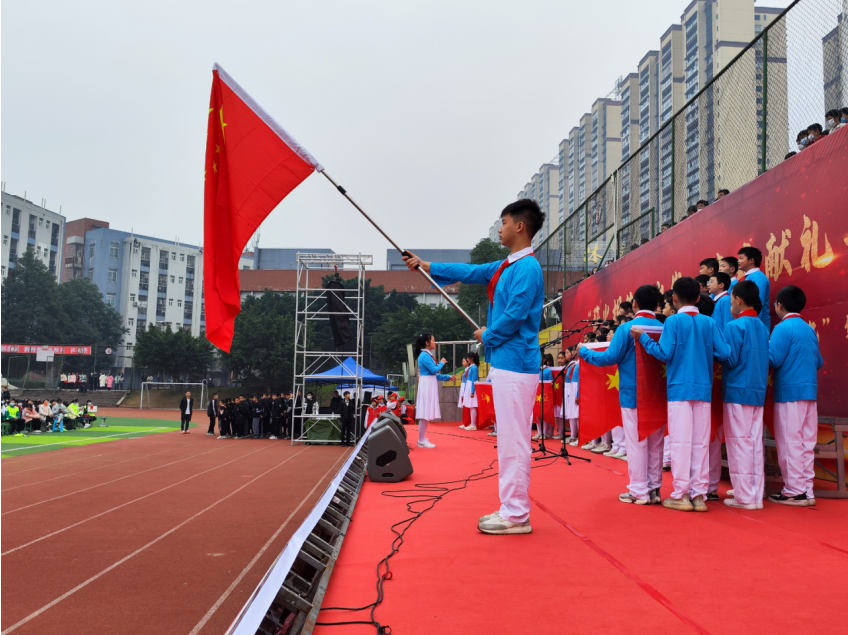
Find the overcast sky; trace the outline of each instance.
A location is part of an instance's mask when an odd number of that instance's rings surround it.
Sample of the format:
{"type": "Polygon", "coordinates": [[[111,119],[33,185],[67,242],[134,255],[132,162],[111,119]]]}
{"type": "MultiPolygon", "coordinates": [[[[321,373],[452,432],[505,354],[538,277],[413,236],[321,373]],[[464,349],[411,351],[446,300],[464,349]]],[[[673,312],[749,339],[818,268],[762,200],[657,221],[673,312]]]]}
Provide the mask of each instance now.
{"type": "MultiPolygon", "coordinates": [[[[512,201],[541,164],[556,157],[559,142],[598,98],[609,94],[617,77],[633,72],[645,52],[659,47],[659,35],[679,19],[687,0],[446,1],[266,2],[177,1],[3,0],[2,11],[2,176],[7,192],[41,202],[72,220],[86,216],[107,221],[115,228],[198,245],[202,238],[203,169],[212,64],[217,61],[329,171],[399,244],[411,248],[470,248],[485,235],[502,207],[512,201]]],[[[320,175],[313,175],[280,204],[263,225],[260,247],[331,248],[338,253],[368,253],[382,269],[388,244],[320,175]]],[[[757,3],[785,7],[790,0],[757,3]]]]}

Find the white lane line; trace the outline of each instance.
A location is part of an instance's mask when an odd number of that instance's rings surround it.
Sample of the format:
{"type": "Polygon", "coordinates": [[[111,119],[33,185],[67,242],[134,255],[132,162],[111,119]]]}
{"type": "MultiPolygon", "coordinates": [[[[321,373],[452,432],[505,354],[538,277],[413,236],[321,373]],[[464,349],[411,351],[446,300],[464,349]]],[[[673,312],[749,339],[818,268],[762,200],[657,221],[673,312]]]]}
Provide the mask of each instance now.
{"type": "Polygon", "coordinates": [[[64,498],[78,494],[97,488],[153,471],[187,460],[225,449],[225,446],[211,451],[204,452],[180,459],[176,461],[131,474],[82,489],[76,490],[66,494],[4,512],[0,515],[4,516],[13,513],[64,498]]]}
{"type": "Polygon", "coordinates": [[[113,435],[95,436],[68,441],[46,444],[41,444],[23,447],[17,447],[4,450],[0,450],[0,453],[12,452],[40,448],[50,447],[60,445],[90,441],[129,435],[168,429],[174,429],[176,428],[167,427],[161,426],[163,427],[156,427],[145,430],[123,433],[113,435]]]}
{"type": "MultiPolygon", "coordinates": [[[[108,453],[105,453],[83,457],[69,461],[59,462],[37,467],[29,468],[22,470],[10,472],[3,472],[3,479],[23,473],[36,470],[47,469],[57,466],[104,456],[117,453],[118,452],[112,452],[108,453]]],[[[11,457],[15,459],[15,464],[16,466],[19,460],[29,458],[42,458],[46,455],[37,454],[34,454],[22,457],[11,457]]],[[[3,461],[1,465],[9,465],[10,463],[7,458],[7,461],[3,461]]]]}
{"type": "Polygon", "coordinates": [[[34,619],[60,602],[98,579],[167,537],[187,524],[231,497],[282,465],[308,449],[308,447],[290,456],[276,465],[210,505],[143,546],[73,588],[3,631],[0,635],[6,635],[34,619]]]}
{"type": "Polygon", "coordinates": [[[346,454],[342,454],[300,503],[291,513],[245,568],[241,572],[233,582],[218,599],[204,616],[191,631],[189,635],[197,635],[209,620],[265,552],[277,538],[293,518],[326,478],[346,456],[346,454]]]}
{"type": "Polygon", "coordinates": [[[209,469],[150,493],[102,512],[41,537],[2,553],[0,556],[5,556],[83,524],[117,510],[177,486],[209,472],[216,470],[229,464],[273,446],[267,445],[265,447],[245,454],[225,463],[209,469]]]}
{"type": "Polygon", "coordinates": [[[63,475],[41,481],[38,481],[1,490],[0,492],[6,492],[27,487],[38,485],[56,480],[70,477],[114,466],[161,454],[191,447],[192,446],[179,446],[166,450],[164,450],[117,462],[65,475],[63,475]]]}

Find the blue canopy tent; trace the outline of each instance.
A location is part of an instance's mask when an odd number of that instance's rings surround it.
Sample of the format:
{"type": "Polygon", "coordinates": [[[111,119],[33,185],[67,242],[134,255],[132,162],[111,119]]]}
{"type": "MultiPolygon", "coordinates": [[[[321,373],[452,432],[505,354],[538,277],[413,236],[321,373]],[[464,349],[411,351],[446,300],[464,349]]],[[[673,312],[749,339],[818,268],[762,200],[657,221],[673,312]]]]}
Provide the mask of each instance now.
{"type": "Polygon", "coordinates": [[[351,384],[355,383],[356,377],[361,376],[363,385],[370,385],[384,387],[389,387],[390,383],[386,377],[374,374],[369,370],[357,364],[353,357],[348,357],[342,364],[323,372],[304,376],[306,382],[332,383],[339,384],[351,384]]]}

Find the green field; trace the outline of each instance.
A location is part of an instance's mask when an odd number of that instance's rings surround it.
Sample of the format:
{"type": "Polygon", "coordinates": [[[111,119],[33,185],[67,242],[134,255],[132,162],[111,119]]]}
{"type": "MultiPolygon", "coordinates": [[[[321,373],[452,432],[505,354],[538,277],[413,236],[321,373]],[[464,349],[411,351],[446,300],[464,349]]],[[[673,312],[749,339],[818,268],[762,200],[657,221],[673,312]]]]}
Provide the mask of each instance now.
{"type": "MultiPolygon", "coordinates": [[[[171,431],[179,429],[179,422],[159,419],[143,419],[108,417],[108,427],[95,427],[73,431],[15,436],[9,435],[3,436],[0,445],[0,454],[3,459],[40,452],[46,452],[96,443],[104,443],[115,440],[138,438],[145,435],[171,431]]],[[[196,427],[195,423],[190,427],[196,427]]]]}

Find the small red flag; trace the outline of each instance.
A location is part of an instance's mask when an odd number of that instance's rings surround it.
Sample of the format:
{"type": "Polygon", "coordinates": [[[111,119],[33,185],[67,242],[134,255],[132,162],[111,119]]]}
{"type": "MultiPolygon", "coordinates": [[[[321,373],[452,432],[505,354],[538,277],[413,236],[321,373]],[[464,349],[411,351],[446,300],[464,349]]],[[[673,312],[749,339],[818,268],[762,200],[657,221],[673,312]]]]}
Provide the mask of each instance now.
{"type": "Polygon", "coordinates": [[[544,417],[544,422],[555,425],[554,408],[554,395],[551,381],[547,380],[543,382],[544,386],[544,391],[542,391],[542,383],[537,388],[533,414],[534,421],[539,422],[541,413],[544,417]],[[544,412],[542,413],[542,400],[544,397],[544,412]]]}
{"type": "Polygon", "coordinates": [[[245,246],[263,220],[292,190],[314,171],[322,171],[321,165],[271,117],[217,64],[213,67],[213,81],[209,108],[205,168],[204,209],[204,286],[207,340],[228,353],[232,342],[235,318],[241,309],[238,263],[245,246]]]}
{"type": "MultiPolygon", "coordinates": [[[[596,438],[622,424],[619,396],[619,375],[617,365],[598,367],[581,359],[579,375],[579,443],[583,444],[596,438]]],[[[594,350],[604,351],[610,344],[606,342],[586,345],[594,350]]]]}
{"type": "Polygon", "coordinates": [[[555,407],[557,406],[562,407],[563,403],[565,377],[564,373],[560,374],[564,369],[566,367],[552,367],[551,371],[553,375],[553,402],[555,407]]]}
{"type": "MultiPolygon", "coordinates": [[[[643,346],[637,340],[636,345],[637,398],[637,411],[639,439],[643,440],[667,423],[667,382],[665,365],[645,351],[643,346]]],[[[659,340],[663,327],[643,326],[643,330],[654,340],[659,340]]]]}
{"type": "Polygon", "coordinates": [[[475,389],[478,400],[478,428],[485,427],[492,423],[496,423],[495,410],[492,389],[492,384],[487,382],[475,382],[475,389]]]}

